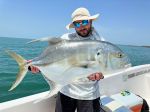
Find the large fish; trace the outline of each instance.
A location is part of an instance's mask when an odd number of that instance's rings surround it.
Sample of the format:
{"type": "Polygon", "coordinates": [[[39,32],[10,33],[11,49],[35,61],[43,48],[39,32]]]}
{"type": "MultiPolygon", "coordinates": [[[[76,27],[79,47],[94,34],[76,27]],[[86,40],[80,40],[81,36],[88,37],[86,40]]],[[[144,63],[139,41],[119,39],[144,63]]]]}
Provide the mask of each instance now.
{"type": "Polygon", "coordinates": [[[9,55],[13,57],[17,62],[19,66],[19,72],[15,81],[10,89],[11,90],[12,90],[22,81],[26,74],[29,66],[36,66],[41,72],[41,73],[47,81],[51,87],[50,93],[49,96],[52,96],[64,86],[68,84],[76,82],[78,79],[87,77],[91,74],[97,72],[101,72],[105,75],[116,72],[119,70],[126,68],[130,66],[130,62],[126,54],[121,51],[118,47],[108,42],[103,41],[89,40],[66,40],[59,38],[42,38],[44,39],[39,39],[31,41],[31,42],[42,41],[47,41],[49,42],[49,46],[37,57],[31,60],[31,62],[27,62],[24,58],[12,51],[7,51],[9,55]]]}

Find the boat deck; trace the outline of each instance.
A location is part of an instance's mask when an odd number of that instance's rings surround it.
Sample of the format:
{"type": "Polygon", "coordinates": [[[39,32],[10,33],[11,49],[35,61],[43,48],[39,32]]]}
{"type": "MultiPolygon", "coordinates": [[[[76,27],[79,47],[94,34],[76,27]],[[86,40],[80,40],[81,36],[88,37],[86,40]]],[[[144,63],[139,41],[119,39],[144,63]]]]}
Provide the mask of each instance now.
{"type": "MultiPolygon", "coordinates": [[[[101,80],[100,83],[100,91],[102,95],[105,95],[110,96],[114,94],[118,93],[124,90],[128,90],[133,93],[139,95],[145,99],[148,103],[150,106],[150,96],[149,98],[150,92],[150,64],[146,65],[143,65],[132,67],[123,71],[105,77],[105,79],[101,80]]],[[[0,112],[32,112],[33,110],[37,112],[54,112],[55,108],[56,97],[53,97],[49,98],[37,103],[35,103],[36,100],[42,97],[43,97],[48,94],[48,90],[47,92],[45,92],[33,95],[18,99],[2,103],[0,103],[0,112]]]]}

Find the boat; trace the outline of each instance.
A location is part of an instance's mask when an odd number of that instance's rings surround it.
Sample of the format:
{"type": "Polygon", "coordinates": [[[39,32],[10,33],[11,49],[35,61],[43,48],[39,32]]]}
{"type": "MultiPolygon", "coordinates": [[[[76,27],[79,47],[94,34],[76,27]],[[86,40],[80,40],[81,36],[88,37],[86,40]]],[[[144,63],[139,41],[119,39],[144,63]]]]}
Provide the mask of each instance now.
{"type": "MultiPolygon", "coordinates": [[[[146,64],[144,65],[134,66],[120,71],[116,73],[114,73],[110,75],[105,76],[105,78],[104,79],[99,81],[100,86],[100,90],[101,96],[109,96],[116,95],[121,92],[126,90],[137,95],[139,95],[147,101],[148,105],[150,105],[150,64],[146,64]]],[[[0,103],[0,112],[34,112],[32,111],[39,112],[54,112],[55,108],[56,98],[56,96],[54,96],[50,98],[48,98],[40,102],[35,103],[36,100],[43,97],[49,93],[48,91],[40,93],[34,95],[28,96],[21,98],[13,100],[0,103]]]]}

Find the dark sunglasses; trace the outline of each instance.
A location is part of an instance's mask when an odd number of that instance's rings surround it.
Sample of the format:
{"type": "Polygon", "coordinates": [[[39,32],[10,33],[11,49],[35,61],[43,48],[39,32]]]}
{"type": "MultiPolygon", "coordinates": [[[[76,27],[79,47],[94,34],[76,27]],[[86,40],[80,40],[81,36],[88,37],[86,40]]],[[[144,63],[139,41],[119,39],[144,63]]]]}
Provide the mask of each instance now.
{"type": "Polygon", "coordinates": [[[81,23],[83,27],[84,26],[88,25],[89,21],[90,20],[83,20],[80,22],[73,22],[74,26],[77,28],[79,28],[81,25],[81,23]]]}

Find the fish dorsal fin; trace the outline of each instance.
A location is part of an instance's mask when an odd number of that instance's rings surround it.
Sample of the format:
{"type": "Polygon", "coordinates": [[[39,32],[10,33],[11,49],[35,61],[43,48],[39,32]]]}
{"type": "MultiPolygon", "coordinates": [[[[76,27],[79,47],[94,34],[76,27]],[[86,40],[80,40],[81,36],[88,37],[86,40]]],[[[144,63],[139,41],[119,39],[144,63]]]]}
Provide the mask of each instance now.
{"type": "Polygon", "coordinates": [[[58,37],[45,37],[43,38],[35,39],[28,42],[27,43],[27,44],[37,42],[44,42],[46,41],[50,44],[48,45],[53,45],[61,42],[67,39],[63,39],[58,37]]]}
{"type": "Polygon", "coordinates": [[[66,39],[58,38],[52,38],[48,40],[49,44],[49,45],[53,45],[61,42],[65,40],[66,39]]]}

